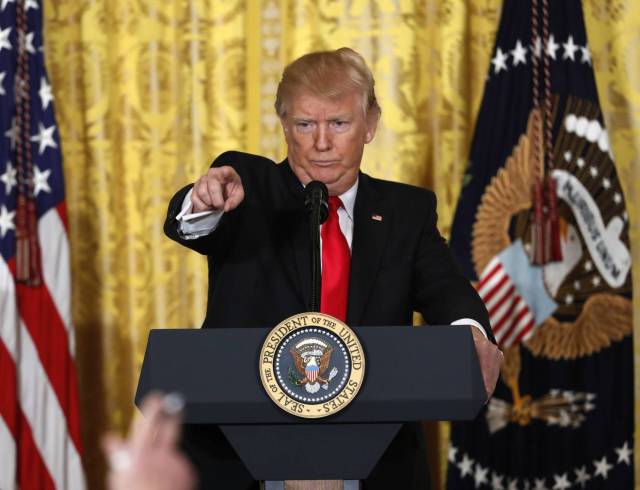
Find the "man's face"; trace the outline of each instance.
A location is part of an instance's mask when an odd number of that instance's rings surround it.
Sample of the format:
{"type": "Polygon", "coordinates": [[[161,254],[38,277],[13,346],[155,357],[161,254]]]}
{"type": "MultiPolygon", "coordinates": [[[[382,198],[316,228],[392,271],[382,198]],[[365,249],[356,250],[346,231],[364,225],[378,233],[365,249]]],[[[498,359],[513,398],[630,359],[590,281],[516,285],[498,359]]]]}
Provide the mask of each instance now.
{"type": "Polygon", "coordinates": [[[292,169],[300,181],[305,185],[314,179],[326,184],[330,195],[339,195],[347,191],[356,182],[365,144],[370,142],[374,137],[377,123],[377,115],[365,117],[361,103],[360,94],[352,92],[337,100],[330,100],[303,93],[298,94],[291,99],[285,118],[281,120],[288,149],[288,160],[292,169]]]}

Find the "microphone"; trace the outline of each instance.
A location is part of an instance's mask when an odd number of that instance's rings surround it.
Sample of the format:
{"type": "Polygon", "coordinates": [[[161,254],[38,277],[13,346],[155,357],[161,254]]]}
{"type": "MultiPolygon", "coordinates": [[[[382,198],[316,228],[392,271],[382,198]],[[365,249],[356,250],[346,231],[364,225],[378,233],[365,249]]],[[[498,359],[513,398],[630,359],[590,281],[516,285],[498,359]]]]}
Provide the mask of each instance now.
{"type": "Polygon", "coordinates": [[[312,181],[306,185],[304,193],[304,203],[308,214],[309,222],[311,262],[311,282],[310,311],[315,312],[320,312],[321,286],[321,267],[320,244],[320,225],[325,222],[328,216],[328,190],[325,184],[319,181],[312,181]]]}
{"type": "Polygon", "coordinates": [[[323,224],[326,220],[328,216],[328,190],[325,184],[319,181],[312,181],[306,185],[304,192],[304,204],[309,216],[313,216],[317,212],[318,220],[317,225],[323,224]]]}

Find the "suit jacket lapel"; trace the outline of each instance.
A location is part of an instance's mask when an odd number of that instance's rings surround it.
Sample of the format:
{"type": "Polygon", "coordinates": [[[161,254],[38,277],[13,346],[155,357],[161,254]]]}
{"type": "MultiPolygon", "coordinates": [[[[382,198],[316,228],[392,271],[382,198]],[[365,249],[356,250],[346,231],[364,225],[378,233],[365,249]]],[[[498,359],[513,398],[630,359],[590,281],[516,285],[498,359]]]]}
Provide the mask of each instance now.
{"type": "Polygon", "coordinates": [[[372,185],[371,180],[367,175],[361,173],[358,188],[354,211],[354,225],[347,316],[347,324],[356,326],[360,324],[371,289],[376,279],[380,265],[381,258],[387,241],[392,217],[392,212],[390,207],[372,185]]]}
{"type": "Polygon", "coordinates": [[[294,259],[288,264],[283,264],[286,270],[291,273],[291,278],[303,304],[305,309],[309,308],[311,289],[311,263],[309,227],[303,203],[303,188],[290,167],[287,159],[279,164],[284,179],[295,201],[289,222],[290,227],[287,231],[290,235],[290,239],[286,240],[290,253],[285,254],[285,261],[287,256],[294,259]]]}
{"type": "Polygon", "coordinates": [[[304,215],[301,215],[297,223],[294,227],[292,238],[289,242],[293,248],[293,255],[295,259],[296,279],[296,288],[303,303],[305,311],[309,308],[311,291],[311,270],[310,235],[309,226],[304,215]]]}

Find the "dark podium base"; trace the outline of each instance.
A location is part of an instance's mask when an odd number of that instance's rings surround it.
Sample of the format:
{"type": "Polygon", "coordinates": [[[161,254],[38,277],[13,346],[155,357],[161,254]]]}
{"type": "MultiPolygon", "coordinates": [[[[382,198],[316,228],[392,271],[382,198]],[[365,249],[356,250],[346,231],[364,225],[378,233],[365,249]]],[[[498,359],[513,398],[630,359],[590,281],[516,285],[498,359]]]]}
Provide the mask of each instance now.
{"type": "Polygon", "coordinates": [[[358,480],[365,479],[371,471],[371,460],[378,461],[400,428],[402,424],[315,424],[283,425],[220,425],[221,429],[252,475],[258,480],[358,480]]]}

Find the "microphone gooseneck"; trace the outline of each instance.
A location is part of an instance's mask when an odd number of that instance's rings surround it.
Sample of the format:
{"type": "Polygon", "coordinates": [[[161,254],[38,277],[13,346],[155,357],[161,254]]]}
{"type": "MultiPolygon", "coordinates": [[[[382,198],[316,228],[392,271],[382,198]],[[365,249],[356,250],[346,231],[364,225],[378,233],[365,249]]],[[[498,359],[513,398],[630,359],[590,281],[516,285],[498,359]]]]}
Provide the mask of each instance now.
{"type": "Polygon", "coordinates": [[[305,187],[304,202],[308,217],[311,242],[311,286],[310,311],[315,312],[320,312],[321,282],[320,225],[325,222],[328,216],[328,189],[324,183],[317,181],[312,181],[305,187]]]}
{"type": "Polygon", "coordinates": [[[325,184],[319,181],[312,181],[305,186],[304,195],[304,203],[309,216],[311,216],[316,212],[318,213],[319,219],[318,225],[324,224],[328,216],[328,190],[325,184]]]}

